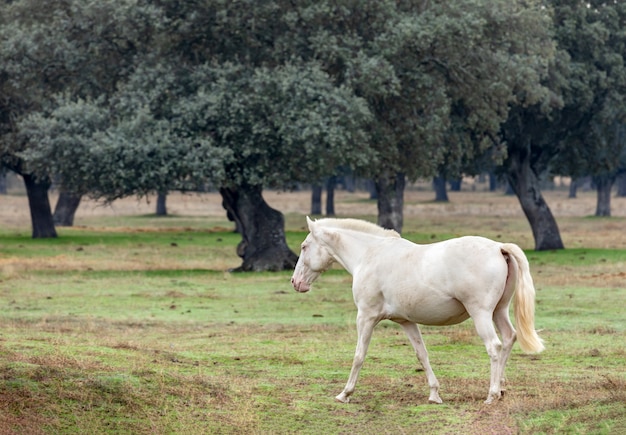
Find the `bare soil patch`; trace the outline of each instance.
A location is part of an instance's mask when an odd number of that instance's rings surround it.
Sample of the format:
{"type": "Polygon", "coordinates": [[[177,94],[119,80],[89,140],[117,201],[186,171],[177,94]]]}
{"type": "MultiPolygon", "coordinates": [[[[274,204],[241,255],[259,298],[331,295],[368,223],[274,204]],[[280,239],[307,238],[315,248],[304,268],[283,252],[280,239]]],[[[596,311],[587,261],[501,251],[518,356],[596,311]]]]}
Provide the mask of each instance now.
{"type": "MultiPolygon", "coordinates": [[[[431,190],[418,186],[413,186],[405,191],[404,232],[452,231],[454,236],[471,232],[502,240],[514,241],[527,250],[534,246],[531,230],[516,197],[472,188],[459,192],[449,192],[450,201],[446,203],[434,203],[434,194],[431,190]]],[[[167,196],[168,214],[178,217],[186,217],[195,220],[188,226],[164,220],[152,221],[144,226],[124,224],[123,218],[135,216],[149,216],[155,213],[156,197],[121,199],[107,205],[87,198],[81,203],[75,218],[75,228],[101,229],[107,231],[199,231],[198,225],[193,223],[205,220],[213,222],[208,228],[215,231],[232,229],[221,204],[221,197],[217,192],[185,194],[174,192],[167,196]]],[[[577,198],[568,198],[568,191],[562,188],[542,192],[558,223],[566,247],[611,248],[625,248],[626,244],[622,236],[626,214],[626,198],[612,197],[612,218],[595,218],[596,195],[595,191],[580,191],[577,198]]],[[[265,191],[264,196],[269,204],[285,214],[288,229],[304,229],[304,216],[310,213],[310,190],[292,192],[265,191]]],[[[339,189],[335,195],[335,208],[338,217],[357,217],[375,220],[377,213],[376,203],[365,191],[349,192],[339,189]]],[[[0,223],[5,227],[30,231],[30,218],[27,198],[22,194],[0,195],[0,223]]],[[[52,204],[56,204],[56,194],[52,193],[49,198],[52,204]]]]}
{"type": "MultiPolygon", "coordinates": [[[[410,188],[405,191],[404,217],[466,216],[523,217],[523,213],[516,197],[512,195],[505,195],[501,192],[490,192],[478,190],[466,190],[459,192],[449,192],[450,201],[446,203],[434,203],[434,193],[428,189],[410,188]]],[[[131,197],[118,200],[107,204],[86,198],[81,203],[76,216],[78,226],[82,219],[97,217],[109,217],[154,214],[156,203],[156,197],[150,196],[142,199],[131,197]]],[[[224,217],[225,213],[219,193],[187,193],[173,192],[168,195],[167,204],[169,214],[184,216],[203,216],[224,217]]],[[[592,216],[595,212],[596,196],[594,191],[579,192],[577,198],[568,198],[568,192],[562,188],[542,192],[556,218],[592,216]]],[[[337,216],[355,216],[376,215],[376,204],[367,192],[362,191],[350,192],[338,189],[335,194],[337,216]]],[[[268,204],[286,214],[310,214],[311,192],[307,190],[289,192],[265,190],[264,196],[268,204]]],[[[0,218],[5,225],[19,227],[29,223],[29,213],[27,197],[22,194],[0,195],[0,218]]],[[[612,197],[612,217],[626,217],[626,198],[612,197]]],[[[51,205],[57,202],[57,194],[53,191],[50,195],[51,205]]]]}

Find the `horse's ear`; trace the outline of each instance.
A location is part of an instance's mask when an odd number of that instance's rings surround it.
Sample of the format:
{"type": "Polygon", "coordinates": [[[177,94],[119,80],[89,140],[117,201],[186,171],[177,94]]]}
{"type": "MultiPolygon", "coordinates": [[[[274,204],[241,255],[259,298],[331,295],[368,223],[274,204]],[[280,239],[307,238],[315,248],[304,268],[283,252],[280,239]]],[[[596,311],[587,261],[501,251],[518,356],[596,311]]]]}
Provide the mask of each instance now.
{"type": "Polygon", "coordinates": [[[307,228],[308,226],[309,231],[312,231],[312,226],[313,228],[314,221],[309,218],[309,216],[306,216],[307,224],[307,228]]]}

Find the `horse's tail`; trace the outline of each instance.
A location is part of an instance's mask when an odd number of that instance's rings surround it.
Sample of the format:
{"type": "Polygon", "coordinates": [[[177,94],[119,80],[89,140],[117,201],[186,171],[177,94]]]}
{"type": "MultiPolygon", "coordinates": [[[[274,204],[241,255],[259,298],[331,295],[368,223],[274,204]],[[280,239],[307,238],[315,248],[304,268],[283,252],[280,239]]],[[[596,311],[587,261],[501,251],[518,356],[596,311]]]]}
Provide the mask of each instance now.
{"type": "Polygon", "coordinates": [[[508,255],[510,263],[509,268],[516,268],[515,295],[514,311],[515,315],[517,330],[517,337],[523,351],[528,352],[540,352],[544,350],[544,346],[534,327],[535,295],[535,289],[531,275],[528,261],[523,251],[516,244],[508,243],[504,243],[501,248],[503,253],[508,255]]]}

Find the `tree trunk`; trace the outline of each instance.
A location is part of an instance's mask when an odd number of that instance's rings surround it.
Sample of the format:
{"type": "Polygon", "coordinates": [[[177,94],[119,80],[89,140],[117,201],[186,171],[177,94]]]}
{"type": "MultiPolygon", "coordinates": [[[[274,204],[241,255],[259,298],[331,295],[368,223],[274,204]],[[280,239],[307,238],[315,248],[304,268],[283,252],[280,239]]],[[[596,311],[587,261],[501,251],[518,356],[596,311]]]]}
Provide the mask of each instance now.
{"type": "Polygon", "coordinates": [[[494,171],[490,171],[489,174],[489,191],[491,192],[495,192],[498,188],[498,180],[496,175],[494,171]]]}
{"type": "Polygon", "coordinates": [[[56,238],[57,234],[55,228],[49,200],[48,195],[48,190],[50,186],[50,181],[35,180],[35,177],[29,174],[22,174],[26,189],[30,209],[32,228],[32,238],[56,238]]]}
{"type": "Polygon", "coordinates": [[[568,194],[568,198],[573,199],[577,197],[578,180],[572,177],[570,183],[568,194]]]}
{"type": "Polygon", "coordinates": [[[615,176],[595,176],[593,179],[597,192],[597,204],[595,216],[602,217],[607,217],[611,216],[611,191],[615,180],[615,176]]]}
{"type": "Polygon", "coordinates": [[[457,178],[450,181],[450,191],[455,192],[460,192],[462,187],[462,178],[457,178]]]}
{"type": "Polygon", "coordinates": [[[354,174],[351,172],[344,176],[344,183],[345,189],[347,192],[354,193],[356,190],[356,183],[354,174]]]}
{"type": "Polygon", "coordinates": [[[435,192],[435,202],[450,202],[447,194],[446,183],[446,179],[444,175],[438,175],[433,178],[433,185],[435,192]]]}
{"type": "Polygon", "coordinates": [[[377,188],[375,181],[369,178],[366,182],[366,188],[370,195],[369,199],[372,200],[376,200],[378,199],[378,195],[377,188]]]}
{"type": "Polygon", "coordinates": [[[0,171],[0,194],[7,194],[7,182],[6,173],[0,171]]]}
{"type": "Polygon", "coordinates": [[[294,268],[298,258],[287,246],[284,229],[284,219],[282,213],[270,207],[265,201],[262,195],[262,187],[245,185],[234,188],[221,188],[220,193],[223,200],[222,205],[227,210],[229,218],[234,220],[242,235],[242,239],[237,248],[237,252],[243,261],[242,265],[233,271],[278,271],[294,268]]]}
{"type": "Polygon", "coordinates": [[[510,196],[516,195],[515,189],[514,188],[510,181],[511,180],[507,177],[508,182],[507,182],[504,190],[504,194],[510,196]]]}
{"type": "Polygon", "coordinates": [[[61,190],[54,210],[53,219],[54,224],[58,226],[73,226],[74,217],[83,195],[73,193],[63,190],[61,190]]]}
{"type": "Polygon", "coordinates": [[[323,187],[319,184],[315,184],[312,186],[311,203],[311,215],[322,215],[322,208],[321,203],[322,193],[323,187]]]}
{"type": "Polygon", "coordinates": [[[161,191],[157,193],[156,211],[155,212],[157,216],[166,216],[167,214],[167,192],[161,191]]]}
{"type": "Polygon", "coordinates": [[[403,195],[405,187],[405,176],[402,172],[394,175],[386,173],[379,176],[375,179],[375,183],[377,194],[378,218],[378,225],[390,229],[394,229],[401,234],[403,223],[403,195]]]}
{"type": "Polygon", "coordinates": [[[617,191],[616,196],[619,197],[626,197],[626,172],[623,172],[618,175],[616,180],[617,186],[617,191]]]}
{"type": "Polygon", "coordinates": [[[334,216],[335,212],[334,193],[337,181],[337,176],[330,176],[327,182],[326,213],[327,216],[334,216]]]}
{"type": "Polygon", "coordinates": [[[510,185],[514,191],[527,218],[532,230],[535,242],[535,250],[539,251],[544,250],[563,249],[564,247],[556,221],[541,193],[538,179],[531,167],[528,152],[524,150],[509,150],[507,176],[510,185]]]}

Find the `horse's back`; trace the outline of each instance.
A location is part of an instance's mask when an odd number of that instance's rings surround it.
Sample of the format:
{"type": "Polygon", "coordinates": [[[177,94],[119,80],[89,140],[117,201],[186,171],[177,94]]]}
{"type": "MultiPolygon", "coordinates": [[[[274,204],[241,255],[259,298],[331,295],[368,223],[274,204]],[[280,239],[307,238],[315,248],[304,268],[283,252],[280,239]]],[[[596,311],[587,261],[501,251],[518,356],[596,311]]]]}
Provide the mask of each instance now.
{"type": "Polygon", "coordinates": [[[487,272],[491,267],[504,265],[505,261],[501,252],[501,243],[479,236],[465,236],[427,245],[417,245],[421,248],[416,249],[420,254],[421,260],[430,267],[434,267],[440,272],[446,271],[446,275],[450,275],[455,277],[464,275],[456,272],[466,271],[487,272]]]}
{"type": "Polygon", "coordinates": [[[478,236],[465,236],[429,245],[421,253],[421,257],[424,264],[422,269],[428,276],[432,285],[438,281],[442,287],[447,288],[447,293],[464,302],[470,299],[483,299],[490,295],[495,299],[494,292],[503,291],[508,271],[506,260],[501,251],[502,243],[478,236]]]}

